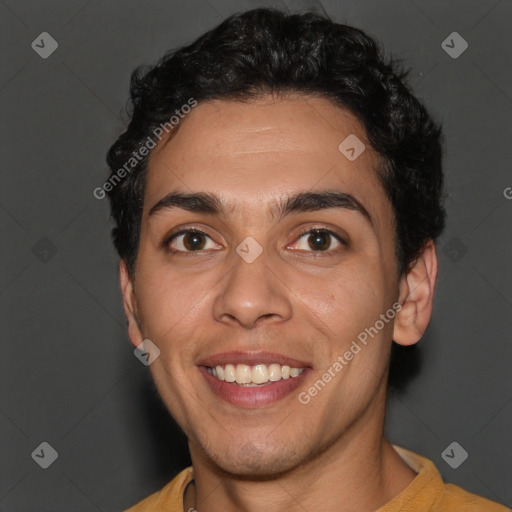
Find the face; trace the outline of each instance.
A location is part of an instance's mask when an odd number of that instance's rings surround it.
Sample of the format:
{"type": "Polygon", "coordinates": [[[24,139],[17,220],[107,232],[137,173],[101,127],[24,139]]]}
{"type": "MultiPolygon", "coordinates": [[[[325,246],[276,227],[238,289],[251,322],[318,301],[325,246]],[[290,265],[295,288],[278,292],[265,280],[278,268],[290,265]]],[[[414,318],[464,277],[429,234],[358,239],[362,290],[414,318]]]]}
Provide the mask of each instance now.
{"type": "Polygon", "coordinates": [[[339,443],[351,433],[355,436],[382,428],[388,356],[393,332],[393,321],[387,313],[398,298],[399,287],[392,208],[380,184],[376,170],[378,162],[358,121],[350,114],[321,98],[291,95],[281,99],[266,97],[249,103],[218,101],[200,104],[189,113],[174,136],[154,149],[149,163],[140,241],[134,284],[128,283],[127,304],[132,344],[149,338],[161,351],[150,367],[154,381],[168,409],[189,437],[193,460],[201,458],[233,474],[268,475],[290,470],[339,443]],[[349,160],[337,147],[350,135],[354,135],[367,146],[357,159],[349,160]],[[170,194],[214,194],[218,200],[216,214],[211,203],[176,201],[170,194]],[[231,363],[241,384],[231,382],[231,363]],[[286,207],[286,199],[297,194],[298,199],[286,207]],[[297,368],[288,379],[286,366],[297,368]]]}

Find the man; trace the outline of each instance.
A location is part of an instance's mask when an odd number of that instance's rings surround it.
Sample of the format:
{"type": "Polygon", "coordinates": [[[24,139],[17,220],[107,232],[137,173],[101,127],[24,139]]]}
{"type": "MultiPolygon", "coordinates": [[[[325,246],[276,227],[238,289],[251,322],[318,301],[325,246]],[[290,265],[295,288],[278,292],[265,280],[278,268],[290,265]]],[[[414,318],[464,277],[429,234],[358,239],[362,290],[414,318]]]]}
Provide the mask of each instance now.
{"type": "Polygon", "coordinates": [[[129,511],[359,511],[503,511],[507,508],[443,482],[432,462],[403,448],[392,445],[383,437],[387,383],[391,344],[412,345],[421,338],[430,320],[437,275],[436,239],[443,230],[441,130],[403,83],[404,75],[382,57],[373,40],[360,31],[313,14],[289,15],[276,10],[258,9],[231,17],[190,45],[165,56],[154,68],[132,77],[133,119],[107,155],[112,174],[106,184],[116,225],[112,235],[120,257],[120,281],[131,343],[151,358],[150,371],[164,403],[188,437],[192,464],[162,489],[129,511]]]}

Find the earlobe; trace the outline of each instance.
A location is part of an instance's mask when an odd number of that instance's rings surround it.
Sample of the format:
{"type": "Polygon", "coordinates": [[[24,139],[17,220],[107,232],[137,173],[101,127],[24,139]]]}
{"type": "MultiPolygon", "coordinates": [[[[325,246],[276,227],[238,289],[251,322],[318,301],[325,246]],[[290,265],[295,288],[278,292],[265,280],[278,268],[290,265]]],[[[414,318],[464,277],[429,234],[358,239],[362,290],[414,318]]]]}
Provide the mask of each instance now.
{"type": "Polygon", "coordinates": [[[417,343],[426,331],[432,315],[434,294],[438,273],[438,261],[434,241],[429,241],[422,253],[417,259],[411,269],[400,280],[400,295],[399,300],[403,307],[396,316],[394,326],[393,341],[401,345],[411,345],[417,343]]]}
{"type": "Polygon", "coordinates": [[[135,295],[133,285],[128,272],[127,266],[125,261],[121,259],[119,267],[119,276],[124,309],[127,318],[128,328],[128,332],[131,343],[135,346],[138,346],[144,339],[142,335],[137,317],[137,309],[135,295]]]}

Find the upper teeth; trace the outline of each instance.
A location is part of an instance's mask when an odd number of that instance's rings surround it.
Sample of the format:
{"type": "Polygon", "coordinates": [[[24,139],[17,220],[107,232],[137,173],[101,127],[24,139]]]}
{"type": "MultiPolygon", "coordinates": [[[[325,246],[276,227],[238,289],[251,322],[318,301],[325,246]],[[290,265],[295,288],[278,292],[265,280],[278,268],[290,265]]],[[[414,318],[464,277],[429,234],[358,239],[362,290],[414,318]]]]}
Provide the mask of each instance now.
{"type": "Polygon", "coordinates": [[[216,377],[220,380],[224,380],[228,382],[245,385],[258,384],[263,384],[269,381],[273,382],[298,376],[303,372],[305,368],[297,368],[274,363],[267,366],[266,364],[259,364],[252,366],[244,364],[237,364],[236,367],[232,364],[227,364],[224,366],[217,366],[212,368],[208,367],[208,372],[216,377]]]}

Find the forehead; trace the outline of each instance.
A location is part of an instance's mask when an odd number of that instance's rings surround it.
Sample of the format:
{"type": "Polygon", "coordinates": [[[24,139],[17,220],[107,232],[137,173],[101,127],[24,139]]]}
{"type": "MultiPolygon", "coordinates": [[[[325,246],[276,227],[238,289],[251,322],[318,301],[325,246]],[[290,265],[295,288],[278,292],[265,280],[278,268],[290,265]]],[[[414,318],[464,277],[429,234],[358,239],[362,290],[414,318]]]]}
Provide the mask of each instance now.
{"type": "Polygon", "coordinates": [[[378,219],[389,206],[376,171],[379,159],[368,143],[364,129],[353,115],[323,98],[290,95],[278,99],[268,96],[246,102],[218,100],[198,104],[182,121],[178,131],[168,140],[162,140],[153,151],[149,162],[144,209],[146,213],[165,193],[178,189],[184,193],[199,192],[212,192],[221,197],[232,210],[247,213],[261,211],[263,205],[291,193],[330,188],[350,193],[363,202],[372,215],[378,219]],[[355,137],[365,145],[365,150],[352,162],[338,148],[347,137],[355,137]]]}

